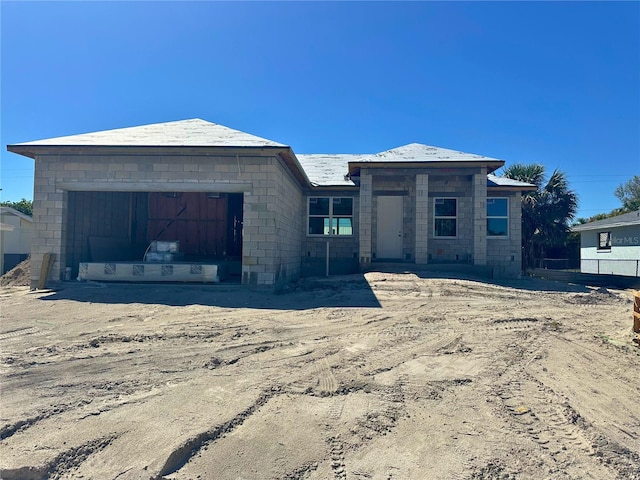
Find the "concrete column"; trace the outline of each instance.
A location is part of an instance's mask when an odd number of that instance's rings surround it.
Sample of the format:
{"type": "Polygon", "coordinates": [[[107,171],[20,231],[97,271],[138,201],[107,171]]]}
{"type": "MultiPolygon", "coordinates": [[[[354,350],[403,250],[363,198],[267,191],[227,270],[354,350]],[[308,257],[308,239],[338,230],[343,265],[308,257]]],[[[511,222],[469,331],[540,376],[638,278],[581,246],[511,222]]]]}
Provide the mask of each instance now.
{"type": "Polygon", "coordinates": [[[415,243],[415,260],[416,264],[424,264],[428,263],[428,235],[429,215],[428,186],[429,176],[425,174],[418,174],[416,177],[416,195],[415,218],[415,232],[416,236],[415,243]]]}
{"type": "Polygon", "coordinates": [[[34,226],[31,253],[30,284],[33,289],[38,284],[44,253],[53,253],[54,261],[47,280],[57,281],[61,280],[61,273],[64,260],[63,255],[63,217],[66,222],[66,215],[62,216],[67,208],[67,196],[65,191],[56,188],[56,174],[55,165],[48,161],[38,158],[35,163],[35,173],[34,177],[35,187],[33,211],[34,226]]]}
{"type": "Polygon", "coordinates": [[[371,262],[372,250],[372,176],[366,170],[362,170],[360,178],[360,201],[359,224],[359,251],[360,265],[362,269],[366,269],[371,262]]]}
{"type": "Polygon", "coordinates": [[[475,265],[487,265],[487,246],[486,223],[486,209],[487,187],[487,175],[486,168],[481,168],[481,173],[477,174],[473,176],[473,243],[474,247],[473,252],[475,265]]]}

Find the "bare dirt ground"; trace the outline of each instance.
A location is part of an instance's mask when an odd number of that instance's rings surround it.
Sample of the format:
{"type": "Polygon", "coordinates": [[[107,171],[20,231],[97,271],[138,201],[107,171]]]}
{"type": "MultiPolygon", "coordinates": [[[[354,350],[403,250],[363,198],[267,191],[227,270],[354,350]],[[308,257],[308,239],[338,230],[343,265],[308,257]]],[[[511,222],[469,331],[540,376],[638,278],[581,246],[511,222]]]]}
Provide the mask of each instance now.
{"type": "Polygon", "coordinates": [[[27,258],[0,277],[0,286],[30,286],[30,264],[31,266],[30,258],[27,258]]]}
{"type": "Polygon", "coordinates": [[[409,273],[369,273],[364,276],[335,277],[327,281],[307,280],[283,295],[253,292],[235,286],[115,285],[68,283],[58,292],[30,292],[24,287],[1,288],[0,369],[1,379],[0,468],[3,479],[358,479],[640,479],[640,351],[632,342],[630,293],[572,286],[528,279],[501,284],[459,279],[425,278],[409,273]]]}

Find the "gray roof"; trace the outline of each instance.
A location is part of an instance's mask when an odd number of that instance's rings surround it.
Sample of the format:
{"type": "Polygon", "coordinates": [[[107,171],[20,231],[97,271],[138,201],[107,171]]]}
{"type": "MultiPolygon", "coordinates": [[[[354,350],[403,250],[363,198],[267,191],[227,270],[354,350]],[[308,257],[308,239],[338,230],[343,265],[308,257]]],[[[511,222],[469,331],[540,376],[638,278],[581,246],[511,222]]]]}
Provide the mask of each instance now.
{"type": "MultiPolygon", "coordinates": [[[[493,162],[505,163],[501,160],[479,155],[466,153],[453,150],[416,143],[406,145],[375,154],[295,154],[299,161],[314,186],[354,186],[353,182],[345,177],[349,171],[349,163],[434,162],[478,162],[482,163],[493,162]]],[[[536,187],[529,184],[512,180],[504,179],[506,181],[498,180],[493,182],[497,186],[522,187],[536,187]]]]}
{"type": "Polygon", "coordinates": [[[155,146],[218,147],[279,147],[286,148],[286,145],[196,118],[192,119],[95,132],[47,139],[17,144],[16,146],[136,146],[142,147],[155,146]]]}
{"type": "Polygon", "coordinates": [[[503,177],[499,177],[492,174],[487,174],[487,187],[519,187],[525,190],[536,190],[537,186],[536,185],[507,178],[503,177]]]}
{"type": "MultiPolygon", "coordinates": [[[[373,156],[369,154],[297,154],[296,156],[311,182],[313,186],[355,186],[353,181],[345,177],[348,171],[348,166],[349,162],[367,162],[373,156]]],[[[537,187],[535,185],[490,174],[487,177],[487,187],[499,187],[512,188],[526,190],[535,190],[537,187]]]]}
{"type": "Polygon", "coordinates": [[[415,143],[406,145],[372,155],[361,161],[370,162],[480,162],[484,163],[489,162],[503,162],[505,161],[480,155],[467,153],[444,148],[415,143]]]}
{"type": "Polygon", "coordinates": [[[362,159],[371,156],[362,154],[295,154],[313,186],[355,186],[354,182],[345,178],[348,172],[348,162],[363,161],[362,159]]]}
{"type": "MultiPolygon", "coordinates": [[[[8,150],[35,158],[35,148],[42,147],[222,147],[273,147],[286,149],[293,154],[289,146],[200,119],[196,119],[168,122],[32,141],[8,146],[8,150]]],[[[335,186],[352,187],[356,185],[348,177],[360,168],[357,164],[376,163],[450,163],[454,162],[467,163],[477,163],[494,169],[502,165],[505,161],[489,157],[416,143],[413,143],[375,154],[295,154],[291,161],[293,170],[299,170],[295,161],[296,157],[304,172],[299,172],[302,178],[306,174],[312,186],[324,187],[335,186]],[[350,172],[350,163],[355,171],[350,172]]],[[[527,189],[531,185],[490,176],[487,185],[527,189]]]]}
{"type": "Polygon", "coordinates": [[[634,225],[640,225],[640,210],[628,213],[613,217],[612,217],[579,225],[572,226],[572,230],[577,232],[595,230],[601,229],[634,225]]]}
{"type": "MultiPolygon", "coordinates": [[[[348,172],[349,162],[369,162],[406,161],[413,162],[436,161],[450,161],[445,159],[442,152],[454,152],[454,151],[418,144],[409,145],[377,154],[297,154],[296,156],[313,186],[354,186],[354,182],[345,177],[348,172]],[[416,156],[408,161],[405,155],[425,149],[419,148],[404,148],[413,146],[435,149],[431,158],[419,160],[416,156]],[[394,157],[389,152],[400,151],[398,155],[394,157]],[[382,155],[389,154],[387,157],[382,155]]],[[[489,174],[487,180],[487,187],[502,187],[526,190],[536,190],[536,185],[489,174]]],[[[476,161],[496,160],[490,158],[472,154],[464,154],[460,152],[455,152],[461,154],[457,157],[457,161],[469,161],[467,155],[471,157],[477,157],[476,161]]]]}

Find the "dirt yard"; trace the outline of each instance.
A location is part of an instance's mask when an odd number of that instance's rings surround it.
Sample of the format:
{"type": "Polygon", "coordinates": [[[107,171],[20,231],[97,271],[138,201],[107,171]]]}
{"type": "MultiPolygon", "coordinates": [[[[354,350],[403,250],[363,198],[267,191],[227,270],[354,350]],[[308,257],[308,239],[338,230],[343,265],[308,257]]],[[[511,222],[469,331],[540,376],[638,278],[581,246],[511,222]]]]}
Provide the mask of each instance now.
{"type": "Polygon", "coordinates": [[[81,478],[86,479],[460,479],[640,479],[640,349],[633,345],[630,293],[565,285],[529,279],[501,284],[459,279],[425,278],[410,273],[369,273],[364,276],[335,277],[327,281],[306,280],[284,295],[251,292],[238,286],[113,285],[69,283],[56,292],[29,292],[27,287],[1,288],[1,385],[0,466],[3,479],[81,478]]]}

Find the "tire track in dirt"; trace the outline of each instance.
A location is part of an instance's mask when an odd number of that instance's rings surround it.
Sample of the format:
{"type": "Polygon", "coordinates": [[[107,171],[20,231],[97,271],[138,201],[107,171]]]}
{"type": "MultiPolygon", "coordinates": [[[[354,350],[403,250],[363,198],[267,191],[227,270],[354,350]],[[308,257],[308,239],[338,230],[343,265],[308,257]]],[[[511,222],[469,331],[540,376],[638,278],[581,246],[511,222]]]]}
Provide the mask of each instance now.
{"type": "Polygon", "coordinates": [[[0,440],[4,440],[9,438],[19,431],[21,431],[31,427],[41,421],[56,415],[63,413],[68,410],[71,406],[58,406],[56,408],[44,411],[38,415],[25,418],[13,423],[5,425],[0,429],[0,440]]]}
{"type": "Polygon", "coordinates": [[[94,398],[80,398],[77,402],[70,404],[61,404],[42,410],[38,415],[30,416],[15,422],[4,425],[0,430],[0,440],[5,440],[18,433],[33,427],[39,423],[50,418],[70,413],[74,413],[75,422],[81,421],[89,417],[101,415],[106,412],[140,403],[147,400],[151,397],[160,394],[160,391],[153,388],[146,390],[139,388],[125,394],[123,390],[117,390],[110,392],[111,398],[101,398],[94,405],[94,398]]]}
{"type": "Polygon", "coordinates": [[[38,467],[31,466],[14,469],[4,469],[0,471],[0,478],[7,480],[37,480],[44,479],[57,480],[63,478],[69,478],[69,474],[77,467],[83,463],[89,456],[105,448],[114,441],[118,437],[114,435],[91,440],[75,447],[69,449],[61,453],[45,465],[38,467]]]}
{"type": "Polygon", "coordinates": [[[317,388],[321,396],[327,396],[336,392],[338,387],[338,383],[335,377],[331,371],[331,368],[326,357],[317,363],[317,369],[316,373],[318,380],[317,388]]]}
{"type": "MultiPolygon", "coordinates": [[[[303,366],[293,377],[289,376],[288,381],[280,383],[270,380],[271,387],[266,388],[254,403],[229,421],[210,430],[203,432],[186,442],[182,446],[171,453],[159,473],[158,479],[179,471],[196,455],[202,450],[208,449],[211,445],[232,432],[239,427],[275,396],[286,393],[298,395],[314,394],[318,393],[320,397],[325,396],[332,396],[337,392],[338,382],[332,373],[329,358],[337,353],[339,349],[330,345],[326,345],[311,352],[314,358],[302,358],[303,366]]],[[[340,418],[344,405],[344,395],[333,397],[337,399],[330,408],[329,418],[336,420],[340,418]]],[[[289,473],[287,478],[303,478],[304,474],[317,469],[317,465],[302,465],[293,472],[289,473]]],[[[336,479],[345,479],[344,464],[335,466],[333,461],[332,467],[336,479]]],[[[333,448],[338,445],[337,440],[332,437],[326,442],[333,448]]]]}
{"type": "MultiPolygon", "coordinates": [[[[311,393],[303,388],[304,384],[309,382],[309,376],[315,385],[313,392],[321,396],[332,396],[333,400],[328,411],[327,421],[325,425],[326,433],[325,441],[329,449],[329,463],[334,480],[343,480],[347,478],[347,466],[345,458],[345,444],[341,437],[340,420],[343,416],[350,390],[340,392],[339,383],[332,371],[331,364],[349,365],[354,357],[358,357],[363,354],[351,355],[345,355],[343,351],[330,343],[314,352],[314,359],[297,374],[297,378],[282,387],[287,391],[291,392],[293,386],[299,395],[311,393]]],[[[404,405],[404,396],[403,389],[407,379],[405,375],[393,386],[376,389],[386,407],[381,410],[374,410],[366,412],[355,427],[370,439],[374,435],[384,435],[394,427],[404,405]]],[[[407,334],[397,335],[382,335],[383,338],[393,340],[392,346],[399,337],[401,341],[407,334]]],[[[441,341],[433,343],[435,347],[449,343],[452,339],[448,337],[441,341]]],[[[394,356],[394,352],[389,352],[382,357],[394,356]]],[[[353,373],[353,369],[345,374],[353,373]]]]}
{"type": "Polygon", "coordinates": [[[329,437],[328,442],[330,449],[331,466],[334,478],[334,480],[344,480],[347,478],[344,454],[344,445],[341,441],[339,435],[329,437]]]}
{"type": "Polygon", "coordinates": [[[555,466],[561,471],[570,472],[578,457],[581,465],[588,465],[591,478],[617,478],[621,479],[640,478],[640,457],[612,442],[612,444],[575,411],[567,399],[526,371],[527,366],[538,357],[543,338],[540,334],[528,347],[521,348],[512,358],[499,380],[500,385],[495,390],[509,423],[515,426],[515,430],[529,438],[538,445],[540,449],[548,455],[555,466]]]}
{"type": "Polygon", "coordinates": [[[0,340],[5,340],[7,339],[20,337],[26,335],[36,334],[40,333],[40,329],[36,327],[31,327],[29,328],[23,328],[4,333],[0,333],[0,340]]]}
{"type": "Polygon", "coordinates": [[[529,331],[538,328],[540,321],[534,317],[525,317],[523,318],[511,318],[499,319],[491,321],[490,325],[492,325],[494,331],[529,331]]]}
{"type": "MultiPolygon", "coordinates": [[[[372,351],[367,355],[359,359],[363,366],[360,370],[365,370],[361,373],[366,376],[373,376],[382,372],[391,370],[411,359],[419,355],[426,355],[436,353],[441,349],[445,349],[450,345],[459,341],[462,335],[455,330],[449,330],[434,340],[421,337],[413,338],[409,340],[402,341],[404,337],[394,337],[399,340],[388,345],[382,345],[372,351]]],[[[357,364],[356,360],[363,355],[357,355],[352,361],[357,364]]]]}
{"type": "Polygon", "coordinates": [[[202,449],[226,435],[230,433],[241,425],[262,406],[266,404],[278,391],[270,390],[262,393],[257,398],[249,407],[235,415],[232,419],[207,431],[202,432],[194,437],[184,442],[182,446],[174,450],[168,457],[155,479],[160,479],[165,476],[178,471],[195,455],[202,449]]]}
{"type": "Polygon", "coordinates": [[[543,449],[548,451],[559,464],[565,463],[562,454],[569,446],[572,452],[581,451],[584,455],[591,456],[595,453],[584,433],[576,424],[568,421],[566,415],[577,415],[568,404],[564,406],[567,413],[563,412],[557,404],[563,401],[557,397],[552,390],[524,374],[522,379],[511,380],[498,394],[504,406],[515,422],[522,426],[522,430],[534,440],[543,449]]]}

